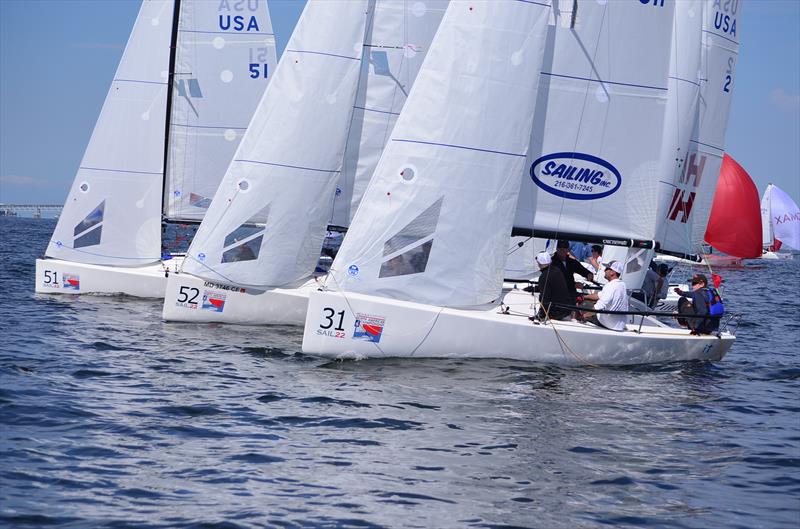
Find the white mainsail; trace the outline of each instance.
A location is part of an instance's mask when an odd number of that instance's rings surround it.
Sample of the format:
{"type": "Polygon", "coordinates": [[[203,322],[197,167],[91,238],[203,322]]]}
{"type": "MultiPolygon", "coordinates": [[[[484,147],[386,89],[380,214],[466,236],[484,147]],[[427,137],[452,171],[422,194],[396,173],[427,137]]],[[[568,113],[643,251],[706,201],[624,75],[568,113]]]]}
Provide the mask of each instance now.
{"type": "Polygon", "coordinates": [[[540,87],[528,161],[529,175],[523,181],[514,226],[519,229],[538,230],[541,235],[568,238],[565,234],[620,240],[654,240],[656,233],[659,170],[664,119],[668,93],[668,81],[674,2],[665,2],[560,1],[562,11],[551,31],[548,48],[540,78],[540,87]]]}
{"type": "MultiPolygon", "coordinates": [[[[702,13],[701,65],[699,70],[700,96],[690,141],[678,144],[679,152],[665,148],[664,155],[666,164],[678,158],[681,164],[677,171],[666,172],[662,175],[668,178],[659,213],[663,227],[657,236],[664,250],[687,254],[700,254],[724,154],[725,136],[732,95],[739,44],[738,40],[741,5],[739,1],[725,2],[704,0],[699,11],[681,2],[675,7],[678,14],[702,13]]],[[[677,103],[684,107],[691,88],[686,81],[694,80],[688,67],[681,72],[679,64],[677,73],[685,90],[674,94],[684,100],[677,103]]],[[[683,33],[676,41],[677,46],[693,41],[694,28],[683,33]]],[[[680,120],[686,120],[685,114],[680,114],[680,120]]],[[[665,146],[671,140],[666,136],[665,146]]],[[[668,111],[668,120],[672,118],[668,111]]]]}
{"type": "Polygon", "coordinates": [[[260,288],[296,285],[314,272],[328,224],[332,222],[334,197],[339,194],[339,218],[333,224],[348,225],[353,184],[369,177],[410,87],[441,17],[444,1],[412,4],[390,0],[353,1],[311,0],[306,6],[273,79],[222,182],[184,262],[183,271],[208,279],[260,288]]]}
{"type": "MultiPolygon", "coordinates": [[[[800,208],[785,192],[776,186],[770,184],[765,192],[766,205],[769,219],[764,222],[770,225],[771,235],[770,246],[777,240],[796,250],[800,250],[800,208]]],[[[762,199],[762,216],[765,204],[762,199]]]]}
{"type": "Polygon", "coordinates": [[[769,183],[762,196],[761,205],[762,229],[762,242],[764,248],[770,248],[774,243],[774,236],[771,218],[771,192],[774,185],[769,183]]]}
{"type": "Polygon", "coordinates": [[[346,237],[329,274],[328,288],[444,306],[472,306],[493,301],[500,293],[506,250],[520,181],[529,142],[538,81],[534,73],[541,68],[550,4],[545,2],[495,0],[451,3],[346,237]]]}
{"type": "Polygon", "coordinates": [[[192,1],[182,0],[181,5],[175,56],[174,85],[171,106],[164,212],[168,219],[198,221],[202,219],[274,71],[277,62],[274,36],[266,0],[250,0],[246,2],[192,1]]]}
{"type": "Polygon", "coordinates": [[[354,107],[343,164],[334,200],[334,212],[330,224],[338,226],[349,226],[392,130],[414,82],[436,32],[449,0],[430,0],[426,2],[409,2],[393,0],[378,0],[375,5],[375,13],[369,42],[365,44],[368,58],[362,61],[362,75],[354,107]]]}
{"type": "Polygon", "coordinates": [[[169,0],[152,0],[143,2],[119,65],[46,253],[50,257],[76,262],[119,266],[143,264],[158,261],[161,256],[160,222],[170,42],[173,24],[173,2],[169,0]]]}
{"type": "Polygon", "coordinates": [[[170,219],[197,220],[203,217],[211,192],[216,188],[261,94],[275,61],[274,43],[266,0],[251,0],[245,3],[209,2],[202,0],[144,0],[46,255],[72,262],[118,266],[136,266],[160,261],[162,211],[170,219]],[[165,179],[165,152],[167,156],[167,183],[165,179]]]}

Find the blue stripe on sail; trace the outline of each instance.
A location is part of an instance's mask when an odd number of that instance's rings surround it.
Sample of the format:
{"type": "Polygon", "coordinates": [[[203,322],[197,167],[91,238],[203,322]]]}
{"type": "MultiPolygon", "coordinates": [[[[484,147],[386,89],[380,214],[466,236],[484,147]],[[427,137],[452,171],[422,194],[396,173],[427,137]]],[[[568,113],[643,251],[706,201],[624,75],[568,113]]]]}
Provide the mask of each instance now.
{"type": "Polygon", "coordinates": [[[223,129],[246,130],[247,127],[222,126],[201,125],[197,125],[176,123],[172,123],[172,125],[180,127],[193,128],[223,129]]]}
{"type": "Polygon", "coordinates": [[[179,32],[188,33],[216,34],[239,35],[255,35],[274,36],[274,33],[258,32],[246,32],[236,33],[229,31],[214,31],[192,30],[187,30],[179,29],[179,32]]]}
{"type": "Polygon", "coordinates": [[[740,44],[736,41],[727,37],[710,30],[702,30],[702,32],[710,34],[728,41],[734,44],[738,45],[740,44]]]}
{"type": "Polygon", "coordinates": [[[119,79],[115,78],[112,82],[124,82],[139,83],[148,84],[167,85],[168,83],[167,82],[145,81],[147,80],[125,79],[119,79]]]}
{"type": "Polygon", "coordinates": [[[724,152],[724,148],[708,144],[703,143],[696,140],[689,140],[693,143],[714,149],[724,152]]]}
{"type": "Polygon", "coordinates": [[[161,172],[153,172],[139,171],[127,170],[104,168],[98,168],[92,167],[80,166],[79,169],[108,172],[115,172],[126,173],[139,174],[160,175],[164,174],[161,172]]]}
{"type": "Polygon", "coordinates": [[[237,162],[250,163],[266,165],[289,168],[296,169],[313,171],[317,172],[334,173],[338,173],[341,171],[335,170],[330,170],[314,168],[298,166],[283,164],[267,162],[252,160],[240,159],[236,159],[233,161],[237,162]]]}
{"type": "Polygon", "coordinates": [[[536,1],[532,0],[515,0],[518,2],[532,4],[550,8],[551,6],[550,4],[536,1]]]}
{"type": "Polygon", "coordinates": [[[696,86],[700,87],[700,83],[686,79],[678,77],[673,76],[669,76],[670,79],[673,79],[686,82],[687,83],[692,84],[696,86]]]}
{"type": "Polygon", "coordinates": [[[386,111],[374,109],[358,106],[354,106],[353,108],[371,112],[381,113],[395,115],[399,115],[399,113],[397,112],[386,111]]]}
{"type": "Polygon", "coordinates": [[[334,54],[323,52],[302,50],[288,49],[287,48],[286,52],[291,52],[309,54],[321,55],[347,59],[352,60],[360,61],[362,59],[359,57],[354,57],[334,54]]]}
{"type": "Polygon", "coordinates": [[[519,157],[526,157],[526,154],[519,154],[500,151],[476,148],[472,147],[449,144],[422,141],[406,139],[394,139],[393,137],[392,141],[422,144],[469,150],[473,151],[482,152],[505,155],[519,157]]]}
{"type": "Polygon", "coordinates": [[[625,86],[665,91],[669,90],[667,88],[652,86],[618,82],[581,77],[558,74],[547,72],[539,72],[543,75],[579,80],[582,80],[604,84],[625,86]]]}

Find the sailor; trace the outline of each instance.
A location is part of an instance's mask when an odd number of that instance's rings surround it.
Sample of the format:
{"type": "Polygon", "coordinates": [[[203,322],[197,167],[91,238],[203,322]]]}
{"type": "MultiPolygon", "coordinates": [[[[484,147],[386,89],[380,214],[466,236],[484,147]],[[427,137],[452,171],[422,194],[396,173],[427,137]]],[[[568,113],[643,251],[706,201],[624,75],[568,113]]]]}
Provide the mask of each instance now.
{"type": "MultiPolygon", "coordinates": [[[[606,267],[604,273],[608,282],[599,294],[592,293],[584,297],[588,300],[596,300],[594,308],[598,310],[611,311],[620,311],[624,312],[629,310],[628,298],[625,284],[620,278],[623,272],[623,264],[618,261],[611,261],[606,267]]],[[[624,331],[626,327],[627,316],[623,314],[596,313],[584,312],[583,316],[590,322],[602,327],[617,331],[624,331]]]]}
{"type": "Polygon", "coordinates": [[[593,281],[593,274],[588,270],[576,259],[571,255],[569,242],[566,240],[558,240],[556,248],[556,252],[552,256],[552,265],[561,270],[565,278],[567,286],[571,295],[571,300],[570,304],[575,305],[577,301],[578,294],[576,290],[576,285],[574,277],[576,273],[584,277],[589,281],[593,281]]]}
{"type": "MultiPolygon", "coordinates": [[[[709,290],[706,275],[698,273],[693,276],[691,280],[691,292],[684,291],[677,287],[673,290],[681,296],[678,305],[680,314],[689,314],[697,316],[708,316],[711,314],[710,305],[719,303],[721,307],[718,293],[713,288],[709,290]]],[[[686,323],[691,330],[691,334],[697,335],[702,334],[709,334],[715,331],[719,328],[719,318],[715,317],[708,317],[704,318],[687,318],[686,323]]]]}
{"type": "Polygon", "coordinates": [[[538,316],[540,320],[547,318],[555,320],[569,320],[572,316],[572,311],[566,308],[553,306],[552,303],[567,305],[571,305],[573,301],[567,286],[563,273],[557,268],[551,265],[552,260],[550,255],[546,252],[540,252],[535,258],[541,273],[535,291],[540,293],[540,305],[538,316]]]}

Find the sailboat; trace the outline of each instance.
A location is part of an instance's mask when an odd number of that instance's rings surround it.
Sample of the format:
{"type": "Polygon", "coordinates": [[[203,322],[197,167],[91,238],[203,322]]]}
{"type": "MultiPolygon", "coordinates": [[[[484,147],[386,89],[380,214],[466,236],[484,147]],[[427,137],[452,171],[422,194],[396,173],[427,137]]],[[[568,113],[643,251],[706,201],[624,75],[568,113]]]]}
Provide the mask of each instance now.
{"type": "MultiPolygon", "coordinates": [[[[303,340],[303,352],[334,358],[407,357],[504,358],[563,364],[635,364],[695,359],[720,360],[735,340],[730,332],[692,337],[687,330],[672,328],[646,316],[633,316],[625,331],[618,332],[574,321],[529,321],[531,300],[501,292],[504,263],[524,173],[535,183],[527,218],[533,219],[533,234],[554,233],[556,237],[629,246],[624,275],[638,275],[642,251],[653,250],[660,222],[656,215],[658,164],[664,127],[674,3],[647,5],[640,2],[560,2],[552,9],[548,2],[495,1],[451,2],[431,49],[328,276],[324,290],[311,292],[303,340]],[[646,64],[641,62],[640,49],[648,49],[646,64]]],[[[697,15],[713,19],[715,9],[709,1],[697,15]]],[[[703,32],[703,41],[717,37],[703,32]]]]}
{"type": "Polygon", "coordinates": [[[793,258],[793,254],[789,253],[779,252],[784,244],[795,250],[800,250],[800,208],[785,192],[778,187],[770,183],[765,190],[761,202],[761,209],[763,244],[763,250],[762,259],[772,260],[793,258]]]}
{"type": "Polygon", "coordinates": [[[210,199],[241,138],[276,64],[275,43],[266,0],[236,3],[195,0],[144,0],[60,217],[43,259],[36,260],[36,292],[74,294],[97,293],[119,293],[141,297],[163,297],[169,270],[174,270],[180,258],[170,261],[171,255],[162,255],[162,230],[200,221],[207,210],[210,199]]]}
{"type": "Polygon", "coordinates": [[[309,292],[319,286],[314,275],[327,230],[346,229],[420,68],[448,1],[410,2],[392,0],[310,0],[306,5],[270,85],[190,247],[180,272],[169,277],[162,318],[169,321],[196,321],[250,324],[303,324],[309,292]]]}

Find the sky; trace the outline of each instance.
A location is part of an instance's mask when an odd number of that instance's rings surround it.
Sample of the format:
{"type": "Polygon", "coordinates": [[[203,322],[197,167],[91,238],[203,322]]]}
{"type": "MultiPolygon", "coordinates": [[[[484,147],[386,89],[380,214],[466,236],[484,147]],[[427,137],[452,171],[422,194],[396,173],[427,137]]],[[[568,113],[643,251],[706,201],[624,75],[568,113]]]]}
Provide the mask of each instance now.
{"type": "MultiPolygon", "coordinates": [[[[77,170],[139,8],[139,0],[0,0],[0,203],[63,204],[77,170]]],[[[775,183],[800,204],[800,0],[739,0],[743,4],[737,27],[741,44],[726,139],[726,150],[746,169],[762,193],[768,183],[775,183]]],[[[283,51],[306,0],[268,0],[279,54],[283,51]]]]}

